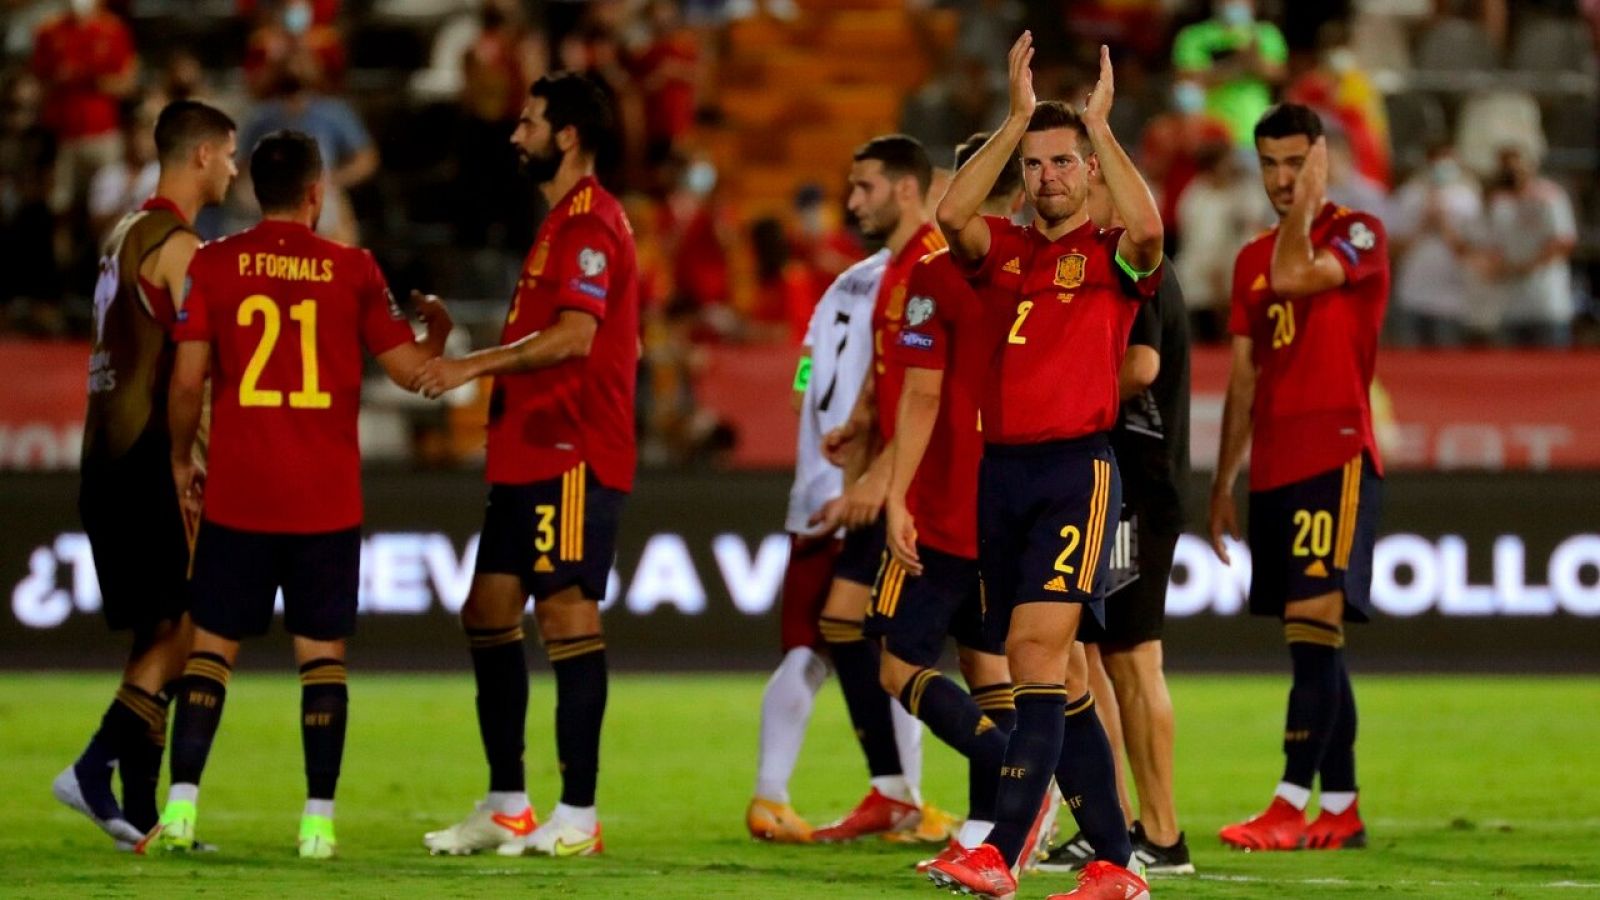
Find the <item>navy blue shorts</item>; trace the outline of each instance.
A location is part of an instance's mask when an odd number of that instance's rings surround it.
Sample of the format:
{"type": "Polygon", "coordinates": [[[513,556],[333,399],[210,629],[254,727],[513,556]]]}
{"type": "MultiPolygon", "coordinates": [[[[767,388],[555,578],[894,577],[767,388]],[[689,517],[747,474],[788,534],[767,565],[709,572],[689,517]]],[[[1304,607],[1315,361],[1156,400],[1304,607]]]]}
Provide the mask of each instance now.
{"type": "Polygon", "coordinates": [[[980,566],[987,593],[987,609],[1002,634],[1008,629],[1011,611],[1018,604],[1033,602],[1082,602],[1095,619],[1101,619],[1114,534],[1121,503],[1121,485],[1115,457],[1104,433],[1077,439],[1029,445],[987,445],[981,462],[979,492],[980,566]]]}
{"type": "Polygon", "coordinates": [[[1282,617],[1286,603],[1336,592],[1345,594],[1344,619],[1364,623],[1371,616],[1370,594],[1372,566],[1382,494],[1382,478],[1378,476],[1370,458],[1364,453],[1343,466],[1285,486],[1249,494],[1248,542],[1253,565],[1249,604],[1251,614],[1282,617]]]}
{"type": "Polygon", "coordinates": [[[867,526],[847,532],[835,566],[834,577],[869,587],[876,583],[886,548],[886,525],[882,516],[867,526]]]}
{"type": "Polygon", "coordinates": [[[907,663],[927,667],[937,667],[947,636],[965,648],[1003,656],[1006,634],[986,627],[985,600],[977,562],[918,544],[917,552],[924,569],[922,576],[911,575],[890,555],[885,553],[865,624],[866,635],[883,639],[886,650],[907,663]]]}
{"type": "Polygon", "coordinates": [[[270,627],[277,593],[282,588],[286,632],[318,641],[349,638],[356,630],[361,550],[360,527],[330,532],[305,534],[273,533],[239,530],[203,520],[197,539],[192,587],[194,624],[208,631],[236,641],[265,634],[270,627]]]}
{"type": "Polygon", "coordinates": [[[614,559],[620,517],[626,493],[601,485],[582,463],[558,477],[525,484],[491,484],[475,564],[475,574],[508,574],[520,577],[525,592],[538,601],[577,586],[586,600],[604,600],[614,559]]]}
{"type": "Polygon", "coordinates": [[[101,593],[103,615],[111,630],[134,629],[137,633],[152,630],[164,622],[178,620],[190,607],[189,563],[190,549],[173,479],[168,443],[154,432],[140,438],[123,458],[83,470],[77,506],[92,552],[101,593]]]}

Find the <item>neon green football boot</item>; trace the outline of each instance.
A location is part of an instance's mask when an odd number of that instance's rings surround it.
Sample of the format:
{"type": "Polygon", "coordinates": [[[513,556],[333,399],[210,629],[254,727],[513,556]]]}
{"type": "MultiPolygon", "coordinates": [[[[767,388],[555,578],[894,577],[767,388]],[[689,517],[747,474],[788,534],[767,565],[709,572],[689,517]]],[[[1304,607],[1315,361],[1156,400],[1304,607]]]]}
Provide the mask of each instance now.
{"type": "Polygon", "coordinates": [[[303,859],[330,859],[335,855],[336,847],[334,824],[331,817],[315,815],[303,815],[301,820],[298,843],[298,856],[303,859]]]}
{"type": "Polygon", "coordinates": [[[152,852],[171,853],[187,853],[196,849],[195,830],[197,815],[196,803],[186,800],[174,800],[167,803],[157,824],[135,847],[135,853],[144,854],[152,852]]]}

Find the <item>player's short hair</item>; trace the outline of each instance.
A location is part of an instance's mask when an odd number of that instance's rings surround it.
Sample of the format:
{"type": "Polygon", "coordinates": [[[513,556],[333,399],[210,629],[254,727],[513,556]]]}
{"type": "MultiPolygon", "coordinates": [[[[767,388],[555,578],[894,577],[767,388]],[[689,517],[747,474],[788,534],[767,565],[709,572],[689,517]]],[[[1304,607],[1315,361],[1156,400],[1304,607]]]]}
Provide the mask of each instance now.
{"type": "Polygon", "coordinates": [[[300,207],[311,184],[321,179],[323,174],[323,161],[316,140],[302,131],[280,130],[267,134],[255,146],[250,157],[250,174],[257,200],[264,213],[292,211],[300,207]]]}
{"type": "Polygon", "coordinates": [[[1306,105],[1291,103],[1280,103],[1272,106],[1263,114],[1254,127],[1254,139],[1280,139],[1303,134],[1309,141],[1314,142],[1325,133],[1323,122],[1317,113],[1306,105]]]}
{"type": "Polygon", "coordinates": [[[892,180],[910,176],[917,180],[919,195],[926,195],[932,183],[933,168],[931,160],[924,147],[917,139],[905,134],[889,134],[873,138],[856,149],[852,158],[854,162],[877,160],[882,164],[887,176],[892,180]]]}
{"type": "Polygon", "coordinates": [[[579,73],[562,71],[543,75],[530,86],[529,96],[546,100],[544,116],[555,133],[569,126],[575,127],[581,151],[599,156],[609,153],[615,140],[615,120],[610,97],[596,82],[579,73]]]}
{"type": "MultiPolygon", "coordinates": [[[[997,177],[986,198],[990,200],[1009,198],[1021,189],[1023,181],[1018,160],[1013,156],[1006,164],[997,177]]],[[[955,168],[958,172],[981,148],[992,135],[988,132],[975,132],[955,149],[955,168]]]]}
{"type": "Polygon", "coordinates": [[[177,100],[166,105],[159,113],[154,130],[158,161],[164,164],[177,163],[201,142],[224,139],[238,129],[233,119],[219,109],[198,101],[190,100],[177,100]]]}
{"type": "Polygon", "coordinates": [[[1087,128],[1078,113],[1067,102],[1051,100],[1038,102],[1028,124],[1026,132],[1033,133],[1059,129],[1068,129],[1076,132],[1081,143],[1086,142],[1088,137],[1087,128]]]}

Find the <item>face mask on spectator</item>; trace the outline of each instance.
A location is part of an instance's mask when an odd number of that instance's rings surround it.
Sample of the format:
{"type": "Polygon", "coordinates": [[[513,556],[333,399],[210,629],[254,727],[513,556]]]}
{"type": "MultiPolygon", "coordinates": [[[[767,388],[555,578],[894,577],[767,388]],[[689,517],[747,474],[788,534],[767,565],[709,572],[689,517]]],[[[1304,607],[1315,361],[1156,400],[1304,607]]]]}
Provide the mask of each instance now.
{"type": "Polygon", "coordinates": [[[1241,27],[1250,25],[1254,19],[1254,14],[1251,3],[1244,0],[1232,0],[1222,5],[1220,18],[1228,25],[1234,27],[1241,27]]]}
{"type": "Polygon", "coordinates": [[[98,5],[98,0],[72,0],[71,5],[73,12],[79,16],[87,16],[92,14],[96,9],[98,5]]]}
{"type": "Polygon", "coordinates": [[[685,185],[691,193],[702,197],[708,195],[716,185],[717,175],[715,167],[710,163],[702,160],[694,163],[690,166],[685,175],[685,185]]]}
{"type": "Polygon", "coordinates": [[[303,3],[293,3],[286,8],[284,14],[284,28],[294,35],[301,35],[306,33],[312,26],[313,12],[309,4],[303,3]]]}
{"type": "Polygon", "coordinates": [[[1460,171],[1459,163],[1450,158],[1442,158],[1431,163],[1429,169],[1432,182],[1439,185],[1452,183],[1459,177],[1460,171]]]}
{"type": "Polygon", "coordinates": [[[1192,81],[1179,81],[1174,84],[1172,94],[1172,102],[1174,107],[1179,113],[1192,114],[1202,111],[1205,105],[1205,89],[1199,84],[1192,81]]]}

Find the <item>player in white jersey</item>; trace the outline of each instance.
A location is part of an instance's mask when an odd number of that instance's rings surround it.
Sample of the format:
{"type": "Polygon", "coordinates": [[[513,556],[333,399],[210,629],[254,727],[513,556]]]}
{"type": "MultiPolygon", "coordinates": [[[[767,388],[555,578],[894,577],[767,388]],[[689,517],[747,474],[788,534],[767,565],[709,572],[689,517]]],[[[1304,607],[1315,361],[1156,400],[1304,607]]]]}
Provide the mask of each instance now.
{"type": "MultiPolygon", "coordinates": [[[[830,285],[813,312],[795,379],[793,400],[800,418],[795,473],[785,524],[791,548],[781,598],[781,644],[784,656],[768,683],[763,697],[757,781],[746,824],[753,838],[783,842],[808,842],[812,828],[791,808],[788,789],[815,697],[829,669],[818,649],[822,644],[818,618],[828,593],[841,543],[840,535],[813,524],[825,505],[843,492],[843,471],[823,456],[822,437],[848,420],[872,358],[871,318],[878,287],[890,256],[886,248],[851,266],[830,285]]],[[[916,720],[896,708],[896,738],[908,782],[920,782],[920,728],[916,720]]]]}

